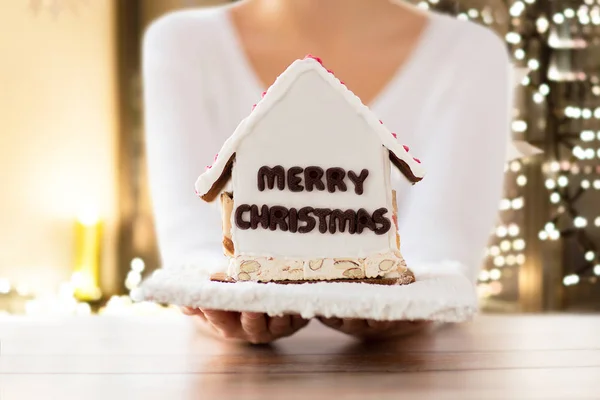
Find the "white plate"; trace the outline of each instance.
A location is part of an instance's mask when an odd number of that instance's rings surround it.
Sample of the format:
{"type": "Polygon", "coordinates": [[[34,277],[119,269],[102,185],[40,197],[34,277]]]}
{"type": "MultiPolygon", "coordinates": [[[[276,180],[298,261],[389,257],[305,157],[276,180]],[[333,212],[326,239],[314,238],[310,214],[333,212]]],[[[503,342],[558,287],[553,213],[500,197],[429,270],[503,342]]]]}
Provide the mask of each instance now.
{"type": "Polygon", "coordinates": [[[337,283],[323,282],[307,284],[290,284],[286,285],[249,282],[227,283],[210,281],[208,274],[197,267],[192,266],[158,269],[132,296],[139,301],[143,300],[191,307],[239,311],[263,312],[273,316],[291,313],[298,314],[310,319],[315,316],[383,320],[427,320],[443,322],[461,322],[469,319],[477,312],[477,301],[474,284],[461,272],[460,266],[455,263],[446,262],[434,265],[411,266],[417,281],[411,285],[394,286],[374,285],[362,283],[337,283]]]}

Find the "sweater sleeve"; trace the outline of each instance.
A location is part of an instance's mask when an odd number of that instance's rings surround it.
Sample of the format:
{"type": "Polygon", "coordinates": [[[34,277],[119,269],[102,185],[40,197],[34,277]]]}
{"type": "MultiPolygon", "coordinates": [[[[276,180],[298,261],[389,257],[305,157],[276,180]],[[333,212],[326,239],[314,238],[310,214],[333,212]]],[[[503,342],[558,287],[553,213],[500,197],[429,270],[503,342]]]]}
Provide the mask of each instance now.
{"type": "Polygon", "coordinates": [[[198,52],[197,41],[204,39],[200,33],[194,41],[189,38],[190,31],[189,22],[174,13],[154,22],[145,34],[143,46],[143,73],[145,112],[145,136],[150,189],[159,246],[163,263],[167,267],[174,264],[196,263],[221,258],[221,225],[218,207],[204,203],[194,194],[194,183],[197,178],[213,160],[214,154],[218,151],[221,141],[211,125],[208,89],[206,82],[210,72],[202,68],[202,52],[198,52]]]}
{"type": "Polygon", "coordinates": [[[454,77],[451,83],[445,82],[446,89],[430,114],[430,119],[422,124],[418,135],[423,137],[425,153],[419,155],[423,161],[426,171],[423,181],[408,189],[408,194],[404,199],[399,229],[401,234],[403,252],[409,264],[432,263],[444,261],[459,261],[470,278],[474,279],[482,262],[483,251],[489,239],[498,211],[498,206],[503,185],[503,172],[509,135],[509,107],[511,99],[510,64],[504,43],[490,32],[485,31],[466,52],[463,46],[455,72],[445,75],[454,77]]]}

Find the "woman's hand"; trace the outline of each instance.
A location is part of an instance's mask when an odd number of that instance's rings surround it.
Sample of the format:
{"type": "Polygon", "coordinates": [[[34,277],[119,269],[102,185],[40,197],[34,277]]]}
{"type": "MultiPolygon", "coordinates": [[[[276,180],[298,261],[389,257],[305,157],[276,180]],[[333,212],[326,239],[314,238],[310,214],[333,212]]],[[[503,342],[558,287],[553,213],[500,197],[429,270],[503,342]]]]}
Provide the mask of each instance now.
{"type": "Polygon", "coordinates": [[[269,317],[267,314],[246,312],[236,312],[217,310],[195,309],[185,307],[182,309],[183,313],[200,319],[203,324],[208,326],[215,333],[220,337],[228,339],[236,339],[255,344],[260,344],[269,343],[273,341],[293,334],[307,325],[309,321],[304,319],[297,315],[288,315],[276,317],[269,317]]]}
{"type": "Polygon", "coordinates": [[[369,339],[380,340],[402,336],[407,336],[419,332],[432,324],[427,321],[381,321],[357,319],[323,318],[319,318],[320,322],[329,327],[343,333],[363,339],[369,339]]]}

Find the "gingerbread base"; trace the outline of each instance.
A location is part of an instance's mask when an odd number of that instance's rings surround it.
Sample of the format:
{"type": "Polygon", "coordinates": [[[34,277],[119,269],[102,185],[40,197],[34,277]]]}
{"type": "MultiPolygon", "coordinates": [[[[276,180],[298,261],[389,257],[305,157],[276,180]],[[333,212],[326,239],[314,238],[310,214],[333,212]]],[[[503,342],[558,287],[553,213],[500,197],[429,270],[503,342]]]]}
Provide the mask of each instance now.
{"type": "MultiPolygon", "coordinates": [[[[291,284],[317,283],[322,282],[338,282],[361,283],[390,286],[393,285],[407,285],[415,282],[414,274],[410,270],[406,270],[399,278],[375,278],[353,279],[340,279],[323,281],[315,280],[300,281],[302,280],[289,280],[273,282],[258,282],[261,283],[291,284]]],[[[216,273],[211,275],[211,281],[230,283],[238,282],[224,273],[216,273]]]]}

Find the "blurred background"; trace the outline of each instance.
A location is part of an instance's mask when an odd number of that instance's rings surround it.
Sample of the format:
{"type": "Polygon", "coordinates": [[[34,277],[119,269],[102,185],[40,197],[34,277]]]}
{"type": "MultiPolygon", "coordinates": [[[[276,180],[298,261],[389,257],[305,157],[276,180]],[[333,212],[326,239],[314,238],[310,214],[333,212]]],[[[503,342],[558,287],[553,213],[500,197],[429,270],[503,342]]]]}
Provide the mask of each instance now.
{"type": "MultiPolygon", "coordinates": [[[[145,174],[140,72],[140,50],[143,31],[155,19],[176,9],[213,6],[229,1],[207,0],[8,0],[0,4],[0,314],[25,314],[34,315],[159,313],[173,310],[148,303],[132,304],[129,295],[146,275],[159,266],[145,174]]],[[[600,0],[429,0],[412,2],[421,8],[434,10],[490,27],[503,37],[519,72],[511,135],[543,149],[543,154],[507,163],[505,194],[499,205],[497,225],[490,234],[490,243],[484,254],[478,288],[484,312],[600,311],[600,97],[600,0]]]]}

